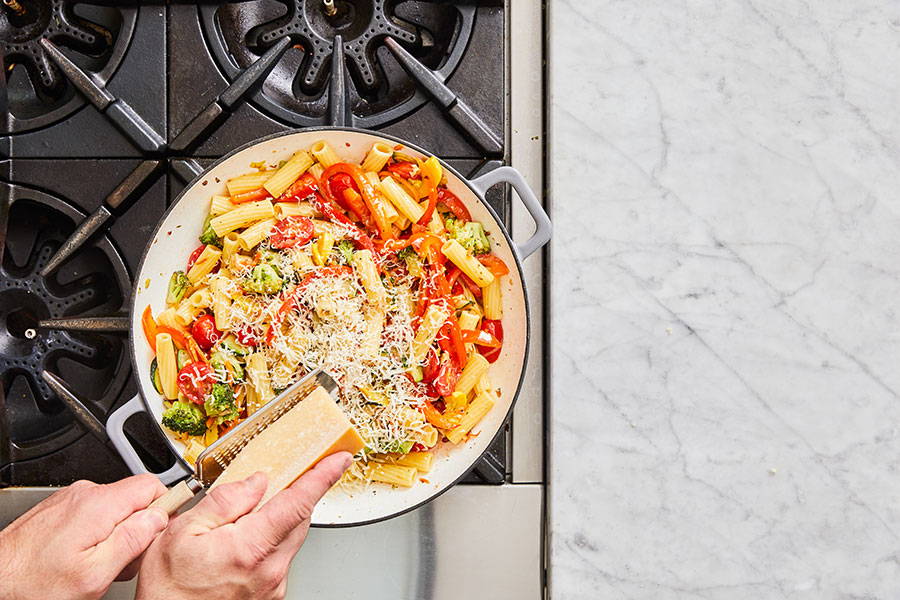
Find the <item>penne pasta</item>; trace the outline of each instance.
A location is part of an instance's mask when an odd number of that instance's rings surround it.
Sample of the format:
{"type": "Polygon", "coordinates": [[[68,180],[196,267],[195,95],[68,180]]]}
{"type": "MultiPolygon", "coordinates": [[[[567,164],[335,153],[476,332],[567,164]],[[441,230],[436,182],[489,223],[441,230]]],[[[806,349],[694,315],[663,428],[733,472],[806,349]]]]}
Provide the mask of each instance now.
{"type": "Polygon", "coordinates": [[[417,472],[416,468],[393,464],[386,464],[373,462],[369,464],[367,476],[373,481],[404,487],[411,487],[414,483],[417,472]]]}
{"type": "Polygon", "coordinates": [[[241,248],[246,251],[250,251],[258,245],[269,236],[272,228],[277,221],[273,218],[260,221],[246,228],[242,233],[238,235],[238,241],[241,248]]]}
{"type": "Polygon", "coordinates": [[[494,405],[494,401],[488,393],[483,393],[477,395],[461,418],[459,424],[454,428],[448,431],[446,435],[449,441],[455,444],[459,444],[467,435],[481,420],[491,409],[494,405]]]}
{"type": "Polygon", "coordinates": [[[232,203],[228,196],[223,196],[217,195],[212,197],[209,214],[214,217],[225,213],[235,209],[239,206],[232,203]]]}
{"type": "Polygon", "coordinates": [[[434,457],[432,452],[422,451],[417,451],[401,455],[391,461],[394,464],[414,468],[419,472],[426,473],[430,471],[432,466],[434,457]]]}
{"type": "Polygon", "coordinates": [[[387,144],[382,142],[375,142],[363,161],[362,166],[363,171],[379,172],[393,155],[393,148],[387,144]]]}
{"type": "Polygon", "coordinates": [[[186,274],[189,281],[193,284],[195,284],[212,271],[219,262],[221,255],[221,251],[213,245],[206,245],[192,267],[186,274]]]}
{"type": "Polygon", "coordinates": [[[272,175],[272,171],[260,171],[239,176],[226,181],[226,186],[229,196],[233,196],[255,190],[259,189],[272,175]]]}
{"type": "Polygon", "coordinates": [[[306,151],[298,151],[268,179],[262,186],[266,189],[273,198],[278,198],[283,193],[313,164],[313,157],[306,151]]]}
{"type": "Polygon", "coordinates": [[[424,209],[420,206],[418,202],[409,195],[406,190],[395,181],[390,175],[381,180],[380,185],[380,191],[391,203],[395,207],[397,211],[412,222],[418,222],[424,213],[424,209]]]}
{"type": "Polygon", "coordinates": [[[274,398],[274,391],[273,391],[266,361],[264,354],[258,352],[252,354],[248,357],[246,362],[248,375],[250,382],[255,393],[257,405],[261,407],[274,398]]]}
{"type": "Polygon", "coordinates": [[[177,364],[174,345],[171,335],[167,333],[158,333],[155,338],[157,362],[157,371],[164,397],[168,399],[173,400],[178,398],[177,373],[177,364]]]}
{"type": "Polygon", "coordinates": [[[308,202],[277,202],[274,207],[274,215],[276,219],[281,220],[291,216],[303,216],[312,218],[319,215],[314,206],[308,202]]]}
{"type": "Polygon", "coordinates": [[[233,257],[237,253],[240,248],[239,237],[237,233],[231,232],[222,237],[223,246],[221,260],[222,264],[230,265],[233,257]]]}
{"type": "Polygon", "coordinates": [[[503,314],[502,307],[502,297],[500,279],[496,277],[493,281],[482,289],[482,299],[485,318],[491,320],[500,320],[503,314]]]}
{"type": "Polygon", "coordinates": [[[441,249],[443,254],[480,287],[484,288],[494,281],[494,275],[472,255],[467,253],[466,249],[455,239],[450,239],[444,243],[441,249]]]}
{"type": "Polygon", "coordinates": [[[244,204],[235,209],[221,215],[214,217],[210,220],[210,225],[217,236],[222,237],[231,232],[237,229],[247,227],[260,220],[274,217],[274,206],[269,199],[244,204]]]}
{"type": "Polygon", "coordinates": [[[413,341],[413,360],[414,364],[422,364],[426,357],[429,347],[440,329],[450,316],[451,312],[448,306],[442,303],[432,303],[427,309],[422,319],[421,323],[413,341]]]}
{"type": "Polygon", "coordinates": [[[318,162],[326,169],[331,166],[341,161],[334,149],[325,140],[319,140],[321,141],[314,142],[310,149],[312,154],[318,162]]]}
{"type": "Polygon", "coordinates": [[[373,258],[372,252],[366,249],[355,252],[352,257],[353,265],[360,280],[363,286],[366,291],[369,302],[377,307],[383,307],[386,302],[386,291],[379,274],[373,258]]]}
{"type": "Polygon", "coordinates": [[[469,357],[467,362],[458,380],[454,389],[454,394],[467,395],[473,389],[476,384],[487,372],[490,365],[487,360],[481,354],[473,353],[469,357]]]}
{"type": "Polygon", "coordinates": [[[316,162],[309,168],[308,172],[318,181],[320,180],[324,172],[324,168],[320,162],[316,162]]]}

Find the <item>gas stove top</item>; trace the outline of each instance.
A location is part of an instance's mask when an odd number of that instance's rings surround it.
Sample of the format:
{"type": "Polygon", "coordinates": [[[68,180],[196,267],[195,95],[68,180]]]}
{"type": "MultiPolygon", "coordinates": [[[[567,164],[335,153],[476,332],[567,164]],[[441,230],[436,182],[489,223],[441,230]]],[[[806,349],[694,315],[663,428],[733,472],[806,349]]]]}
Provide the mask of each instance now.
{"type": "MultiPolygon", "coordinates": [[[[235,147],[267,134],[311,126],[334,125],[374,129],[406,139],[439,155],[465,175],[474,176],[506,163],[520,167],[539,191],[542,171],[541,8],[538,2],[471,1],[355,0],[256,0],[229,3],[73,2],[58,0],[4,0],[0,6],[0,56],[5,76],[0,81],[0,270],[0,488],[59,486],[81,478],[112,482],[129,474],[102,430],[108,415],[138,392],[128,359],[127,304],[137,263],[155,225],[175,197],[206,166],[235,147]]],[[[541,332],[538,322],[528,375],[511,425],[464,481],[505,487],[538,484],[538,532],[543,472],[543,402],[541,332]]],[[[174,463],[154,424],[137,415],[125,427],[148,466],[159,473],[174,463]]],[[[506,189],[493,188],[487,199],[515,232],[525,223],[506,189]]],[[[541,319],[542,268],[534,258],[525,268],[537,320],[541,319]]]]}

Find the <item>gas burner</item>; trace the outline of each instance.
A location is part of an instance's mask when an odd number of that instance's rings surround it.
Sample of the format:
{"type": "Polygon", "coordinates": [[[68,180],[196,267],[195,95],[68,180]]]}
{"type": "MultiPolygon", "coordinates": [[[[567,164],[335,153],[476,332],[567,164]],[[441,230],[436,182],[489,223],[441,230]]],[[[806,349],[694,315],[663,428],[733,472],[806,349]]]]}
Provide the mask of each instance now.
{"type": "Polygon", "coordinates": [[[10,199],[0,209],[2,260],[0,268],[0,424],[1,438],[8,438],[9,447],[0,448],[0,461],[19,461],[46,455],[72,443],[85,433],[40,375],[45,369],[60,376],[76,394],[105,413],[111,408],[127,380],[130,370],[125,338],[120,336],[42,328],[39,321],[73,316],[110,314],[122,309],[130,287],[130,280],[122,260],[108,239],[101,237],[75,255],[53,277],[45,278],[38,274],[61,242],[67,238],[83,215],[62,200],[26,187],[0,183],[10,199]]]}
{"type": "Polygon", "coordinates": [[[99,81],[105,83],[118,66],[130,39],[136,21],[137,9],[108,6],[99,6],[62,0],[3,0],[0,10],[0,58],[4,57],[4,75],[7,79],[9,112],[8,122],[3,124],[4,133],[19,132],[38,128],[65,117],[81,106],[83,102],[60,69],[52,62],[40,44],[40,39],[45,38],[68,50],[71,57],[83,68],[95,74],[99,81]]]}
{"type": "Polygon", "coordinates": [[[264,110],[290,123],[303,126],[329,124],[328,89],[342,70],[332,68],[335,38],[340,36],[344,59],[350,74],[347,93],[353,124],[371,128],[393,121],[419,108],[427,99],[387,50],[382,48],[385,39],[390,38],[399,42],[419,61],[446,79],[456,68],[468,43],[474,22],[476,6],[416,1],[379,0],[299,0],[289,1],[258,0],[200,7],[205,36],[218,63],[230,80],[279,39],[288,36],[295,44],[277,65],[253,100],[264,110]]]}

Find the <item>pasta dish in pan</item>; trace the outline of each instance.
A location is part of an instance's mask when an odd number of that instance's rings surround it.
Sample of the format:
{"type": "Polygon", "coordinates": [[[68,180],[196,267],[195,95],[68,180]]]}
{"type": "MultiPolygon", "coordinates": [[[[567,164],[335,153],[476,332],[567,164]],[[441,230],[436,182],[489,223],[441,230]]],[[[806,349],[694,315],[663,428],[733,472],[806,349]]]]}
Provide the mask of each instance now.
{"type": "Polygon", "coordinates": [[[212,196],[198,247],[170,279],[165,309],[154,317],[148,305],[142,316],[143,331],[155,353],[150,376],[165,405],[161,424],[186,444],[185,458],[190,462],[207,446],[312,369],[322,368],[339,383],[340,405],[367,444],[345,476],[346,482],[376,482],[409,487],[430,470],[434,449],[443,443],[461,444],[499,399],[487,372],[500,355],[503,342],[501,280],[510,270],[494,253],[481,223],[474,221],[463,203],[447,187],[441,163],[434,157],[423,160],[403,154],[403,147],[376,142],[360,164],[345,161],[323,140],[278,165],[251,163],[250,172],[226,181],[220,195],[212,196]]]}

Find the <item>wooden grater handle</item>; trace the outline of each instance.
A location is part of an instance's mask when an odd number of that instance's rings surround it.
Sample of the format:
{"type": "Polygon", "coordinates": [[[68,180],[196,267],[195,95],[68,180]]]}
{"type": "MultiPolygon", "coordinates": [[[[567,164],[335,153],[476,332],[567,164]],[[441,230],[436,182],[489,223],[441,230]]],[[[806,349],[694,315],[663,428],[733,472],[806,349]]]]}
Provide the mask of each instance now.
{"type": "Polygon", "coordinates": [[[198,493],[202,487],[196,479],[189,478],[180,482],[171,488],[164,494],[152,502],[148,507],[153,507],[160,508],[165,511],[171,516],[198,493]]]}

